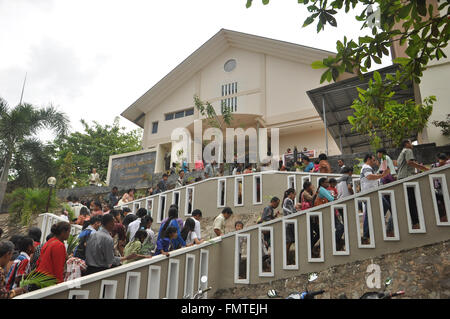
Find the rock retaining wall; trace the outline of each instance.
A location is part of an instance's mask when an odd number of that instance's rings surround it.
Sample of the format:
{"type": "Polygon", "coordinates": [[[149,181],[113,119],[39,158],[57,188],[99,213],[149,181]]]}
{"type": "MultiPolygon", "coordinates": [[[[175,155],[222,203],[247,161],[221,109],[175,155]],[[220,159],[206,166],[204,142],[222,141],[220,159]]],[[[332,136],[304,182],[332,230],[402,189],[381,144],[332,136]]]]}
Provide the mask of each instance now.
{"type": "MultiPolygon", "coordinates": [[[[317,280],[309,284],[309,291],[325,290],[324,294],[317,298],[326,298],[337,299],[343,294],[352,299],[357,299],[364,293],[370,291],[379,291],[383,289],[384,280],[390,276],[393,280],[388,290],[392,292],[404,290],[407,294],[396,298],[409,299],[446,299],[450,298],[450,258],[449,251],[450,241],[440,243],[382,256],[368,260],[340,265],[319,272],[317,280]],[[366,272],[368,265],[373,264],[380,265],[382,289],[369,289],[366,284],[366,278],[370,274],[366,272]]],[[[303,292],[307,279],[307,274],[286,279],[274,281],[270,284],[252,285],[240,285],[234,288],[218,291],[213,298],[227,299],[232,298],[267,299],[267,290],[272,289],[277,290],[281,296],[285,297],[295,291],[303,292]]]]}

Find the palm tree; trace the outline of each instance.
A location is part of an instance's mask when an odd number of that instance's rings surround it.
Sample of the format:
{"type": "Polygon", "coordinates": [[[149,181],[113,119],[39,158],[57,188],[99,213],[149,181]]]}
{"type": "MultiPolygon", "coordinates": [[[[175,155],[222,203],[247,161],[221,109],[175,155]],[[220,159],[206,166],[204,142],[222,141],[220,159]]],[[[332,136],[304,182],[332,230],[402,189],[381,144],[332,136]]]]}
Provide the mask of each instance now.
{"type": "Polygon", "coordinates": [[[0,97],[0,145],[2,148],[3,166],[0,178],[0,207],[2,203],[5,195],[9,173],[13,159],[22,157],[23,153],[29,148],[31,153],[40,142],[35,135],[42,129],[52,129],[58,136],[67,135],[69,119],[64,113],[58,111],[52,106],[39,109],[30,104],[26,103],[20,104],[14,108],[10,108],[5,100],[0,97]]]}

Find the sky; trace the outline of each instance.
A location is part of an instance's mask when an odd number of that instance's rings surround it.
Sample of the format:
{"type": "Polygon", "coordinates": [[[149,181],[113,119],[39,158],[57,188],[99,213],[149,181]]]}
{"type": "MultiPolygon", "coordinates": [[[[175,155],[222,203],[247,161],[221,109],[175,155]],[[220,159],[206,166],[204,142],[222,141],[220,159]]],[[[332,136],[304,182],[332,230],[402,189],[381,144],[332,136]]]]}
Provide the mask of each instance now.
{"type": "MultiPolygon", "coordinates": [[[[316,33],[315,23],[305,28],[300,27],[309,14],[305,6],[297,4],[297,0],[271,0],[269,5],[263,6],[260,0],[255,0],[251,8],[245,8],[246,0],[63,0],[0,0],[0,96],[12,106],[19,104],[24,77],[27,72],[27,77],[23,101],[38,106],[53,105],[70,117],[71,132],[82,130],[80,119],[108,124],[169,72],[222,28],[263,36],[335,52],[336,40],[342,40],[344,35],[355,40],[361,35],[360,27],[350,13],[337,15],[338,28],[326,27],[324,32],[316,33]]],[[[131,122],[121,117],[120,124],[131,130],[138,127],[131,122]]],[[[51,132],[43,132],[42,137],[48,140],[52,139],[51,132]]],[[[389,58],[384,58],[382,67],[390,64],[389,58]]]]}

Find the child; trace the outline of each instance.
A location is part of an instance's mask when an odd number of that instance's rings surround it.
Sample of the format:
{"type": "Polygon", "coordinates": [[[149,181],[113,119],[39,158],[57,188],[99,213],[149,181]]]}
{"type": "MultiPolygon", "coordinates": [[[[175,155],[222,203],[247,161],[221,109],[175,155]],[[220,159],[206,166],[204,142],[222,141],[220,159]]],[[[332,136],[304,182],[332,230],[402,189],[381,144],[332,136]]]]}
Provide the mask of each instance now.
{"type": "Polygon", "coordinates": [[[330,178],[329,182],[330,186],[327,189],[332,195],[336,200],[338,195],[337,186],[337,180],[334,178],[330,178]]]}
{"type": "Polygon", "coordinates": [[[166,229],[164,234],[161,235],[157,242],[157,247],[154,255],[157,255],[162,254],[168,257],[169,257],[169,251],[173,250],[172,240],[177,239],[178,235],[177,229],[171,226],[166,229]]]}
{"type": "Polygon", "coordinates": [[[242,222],[241,221],[237,221],[235,224],[235,230],[237,231],[242,230],[244,226],[242,222]]]}

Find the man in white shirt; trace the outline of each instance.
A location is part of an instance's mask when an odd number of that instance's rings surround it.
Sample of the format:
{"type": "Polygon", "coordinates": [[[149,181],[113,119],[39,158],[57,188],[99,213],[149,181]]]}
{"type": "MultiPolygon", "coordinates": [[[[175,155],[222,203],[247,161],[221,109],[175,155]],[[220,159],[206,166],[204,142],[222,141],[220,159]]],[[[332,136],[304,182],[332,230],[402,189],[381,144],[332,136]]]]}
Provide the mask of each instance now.
{"type": "Polygon", "coordinates": [[[176,187],[180,187],[185,186],[186,183],[184,179],[185,174],[186,173],[182,170],[179,171],[179,176],[176,183],[176,187]]]}
{"type": "MultiPolygon", "coordinates": [[[[375,164],[375,157],[371,154],[366,154],[364,158],[364,165],[362,166],[360,178],[361,190],[362,192],[378,187],[378,180],[387,176],[390,172],[389,167],[381,174],[375,174],[373,167],[375,164]]],[[[363,202],[364,221],[363,228],[364,235],[362,236],[365,238],[369,238],[369,231],[367,215],[367,210],[363,202]]]]}
{"type": "Polygon", "coordinates": [[[145,216],[147,215],[147,210],[144,208],[139,208],[137,212],[136,211],[136,216],[139,217],[128,225],[127,232],[129,235],[129,242],[132,242],[134,239],[136,233],[139,229],[139,227],[141,223],[141,219],[145,216]]]}
{"type": "Polygon", "coordinates": [[[390,171],[388,167],[382,174],[375,174],[373,167],[375,164],[375,157],[371,154],[366,154],[364,158],[364,165],[362,166],[360,178],[361,188],[361,192],[374,188],[378,186],[378,180],[388,175],[390,171]]]}
{"type": "Polygon", "coordinates": [[[83,205],[79,203],[79,198],[77,196],[73,196],[72,198],[73,202],[71,206],[74,212],[74,217],[77,218],[79,217],[81,208],[83,207],[83,205]]]}
{"type": "Polygon", "coordinates": [[[336,187],[338,192],[337,200],[338,199],[343,198],[352,195],[354,192],[352,186],[352,179],[353,169],[349,167],[344,167],[341,172],[344,175],[338,179],[338,183],[336,187]]]}
{"type": "Polygon", "coordinates": [[[230,207],[225,207],[222,211],[222,213],[217,216],[214,221],[213,227],[213,231],[211,235],[211,238],[213,238],[221,236],[225,234],[225,221],[230,218],[233,213],[230,207]]]}
{"type": "Polygon", "coordinates": [[[202,213],[199,209],[195,209],[192,213],[192,219],[194,220],[195,224],[195,226],[194,231],[198,240],[201,240],[201,228],[200,221],[202,217],[202,213]]]}
{"type": "Polygon", "coordinates": [[[99,182],[100,184],[100,179],[99,175],[96,171],[96,168],[94,168],[93,167],[92,172],[89,177],[89,185],[94,186],[98,186],[99,182]]]}

